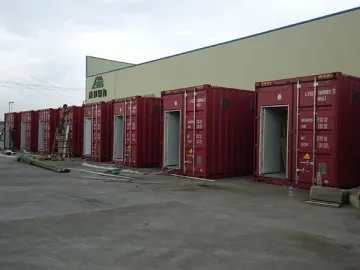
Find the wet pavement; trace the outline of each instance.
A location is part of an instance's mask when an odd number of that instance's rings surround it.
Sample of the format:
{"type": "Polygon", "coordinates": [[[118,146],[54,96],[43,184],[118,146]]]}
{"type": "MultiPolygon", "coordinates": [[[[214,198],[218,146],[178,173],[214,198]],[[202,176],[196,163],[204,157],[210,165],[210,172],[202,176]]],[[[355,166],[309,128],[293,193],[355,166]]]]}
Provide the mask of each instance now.
{"type": "Polygon", "coordinates": [[[167,269],[302,269],[348,269],[360,269],[360,210],[348,207],[336,209],[313,206],[304,203],[308,196],[308,191],[294,189],[290,196],[287,188],[251,182],[249,178],[231,179],[214,183],[185,179],[152,173],[147,175],[100,175],[83,171],[101,172],[105,170],[82,166],[80,161],[67,164],[75,168],[69,173],[59,174],[29,165],[15,162],[11,159],[0,156],[0,269],[77,269],[167,269]]]}

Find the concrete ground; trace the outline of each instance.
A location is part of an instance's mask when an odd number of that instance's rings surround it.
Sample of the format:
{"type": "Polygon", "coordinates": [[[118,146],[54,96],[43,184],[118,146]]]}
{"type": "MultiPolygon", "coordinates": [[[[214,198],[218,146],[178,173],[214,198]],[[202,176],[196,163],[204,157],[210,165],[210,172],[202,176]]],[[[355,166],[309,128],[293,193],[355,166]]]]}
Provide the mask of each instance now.
{"type": "Polygon", "coordinates": [[[263,184],[256,184],[245,178],[222,182],[219,185],[157,174],[126,176],[101,176],[78,170],[91,170],[76,163],[71,173],[59,174],[29,165],[15,162],[8,158],[0,157],[0,270],[65,269],[94,269],[98,270],[119,269],[159,270],[182,269],[210,270],[239,269],[306,269],[351,270],[360,269],[360,210],[348,207],[333,209],[304,204],[308,191],[296,190],[290,198],[286,188],[263,184]]]}

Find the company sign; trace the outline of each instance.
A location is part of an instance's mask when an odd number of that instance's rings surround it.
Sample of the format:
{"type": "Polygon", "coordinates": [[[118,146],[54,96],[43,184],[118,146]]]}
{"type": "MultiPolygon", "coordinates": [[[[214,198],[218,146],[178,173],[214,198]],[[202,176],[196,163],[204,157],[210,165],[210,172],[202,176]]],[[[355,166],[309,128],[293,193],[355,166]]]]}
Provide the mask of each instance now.
{"type": "Polygon", "coordinates": [[[107,97],[107,90],[103,87],[105,86],[104,81],[102,76],[97,76],[94,81],[92,86],[92,90],[89,91],[89,95],[88,97],[89,99],[96,98],[107,97]]]}

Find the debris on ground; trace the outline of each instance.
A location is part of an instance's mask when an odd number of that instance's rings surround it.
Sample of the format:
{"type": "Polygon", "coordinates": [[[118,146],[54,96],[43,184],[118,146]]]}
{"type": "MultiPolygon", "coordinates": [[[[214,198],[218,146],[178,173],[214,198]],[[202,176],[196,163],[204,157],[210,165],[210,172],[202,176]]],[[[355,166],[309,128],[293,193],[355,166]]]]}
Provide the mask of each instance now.
{"type": "Polygon", "coordinates": [[[120,174],[118,173],[122,170],[120,169],[111,169],[104,172],[107,173],[114,175],[117,174],[120,174]]]}
{"type": "Polygon", "coordinates": [[[54,166],[46,164],[37,160],[33,160],[35,159],[31,156],[28,156],[22,155],[18,157],[17,160],[19,162],[28,163],[26,164],[32,165],[43,168],[49,170],[59,173],[66,173],[70,172],[70,170],[65,168],[58,168],[54,166]]]}
{"type": "Polygon", "coordinates": [[[6,150],[5,153],[5,155],[13,155],[16,153],[10,150],[6,150]]]}

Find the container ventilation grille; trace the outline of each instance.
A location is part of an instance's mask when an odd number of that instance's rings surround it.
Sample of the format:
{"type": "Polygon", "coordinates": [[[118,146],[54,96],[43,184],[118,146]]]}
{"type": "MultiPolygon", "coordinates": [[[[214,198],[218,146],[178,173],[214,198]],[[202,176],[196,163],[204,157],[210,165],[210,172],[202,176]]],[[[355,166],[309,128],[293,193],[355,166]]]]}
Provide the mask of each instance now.
{"type": "Polygon", "coordinates": [[[319,163],[319,171],[321,175],[326,175],[328,173],[327,164],[328,163],[319,163]]]}

